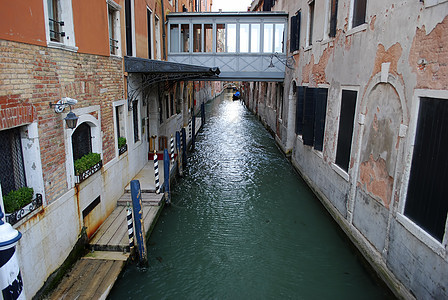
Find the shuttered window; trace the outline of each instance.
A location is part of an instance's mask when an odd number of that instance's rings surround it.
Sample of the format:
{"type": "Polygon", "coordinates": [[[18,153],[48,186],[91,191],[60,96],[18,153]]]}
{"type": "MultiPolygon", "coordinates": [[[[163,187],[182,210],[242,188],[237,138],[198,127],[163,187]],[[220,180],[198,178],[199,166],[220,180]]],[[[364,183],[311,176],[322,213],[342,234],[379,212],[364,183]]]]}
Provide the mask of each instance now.
{"type": "Polygon", "coordinates": [[[131,0],[125,0],[125,18],[126,38],[126,53],[128,56],[132,56],[133,54],[132,30],[132,19],[131,4],[131,0]]]}
{"type": "Polygon", "coordinates": [[[448,100],[444,100],[432,98],[421,98],[411,168],[404,214],[439,241],[442,242],[445,231],[445,227],[448,210],[448,202],[446,196],[448,193],[448,138],[448,100]]]}
{"type": "Polygon", "coordinates": [[[133,121],[134,143],[140,140],[139,138],[138,121],[138,100],[136,100],[132,102],[133,121]]]}
{"type": "Polygon", "coordinates": [[[321,151],[323,150],[323,145],[325,125],[326,116],[327,98],[327,88],[319,88],[315,90],[315,98],[314,102],[315,106],[314,131],[314,149],[321,151]]]}
{"type": "Polygon", "coordinates": [[[341,106],[339,118],[339,124],[337,145],[336,158],[335,162],[339,167],[348,172],[351,149],[352,138],[353,132],[355,112],[356,106],[357,92],[349,90],[343,90],[342,93],[341,106]]]}
{"type": "Polygon", "coordinates": [[[295,52],[293,51],[299,50],[300,44],[300,31],[301,17],[301,13],[299,10],[296,15],[291,17],[290,30],[290,52],[295,52]]]}
{"type": "Polygon", "coordinates": [[[330,24],[329,33],[329,37],[335,37],[336,33],[337,23],[337,16],[338,0],[331,0],[330,15],[330,19],[329,26],[330,24]]]}
{"type": "Polygon", "coordinates": [[[323,144],[325,127],[327,100],[328,89],[324,88],[310,88],[301,86],[297,88],[297,96],[296,119],[296,134],[302,134],[302,137],[304,145],[314,146],[314,150],[323,151],[323,144]]]}

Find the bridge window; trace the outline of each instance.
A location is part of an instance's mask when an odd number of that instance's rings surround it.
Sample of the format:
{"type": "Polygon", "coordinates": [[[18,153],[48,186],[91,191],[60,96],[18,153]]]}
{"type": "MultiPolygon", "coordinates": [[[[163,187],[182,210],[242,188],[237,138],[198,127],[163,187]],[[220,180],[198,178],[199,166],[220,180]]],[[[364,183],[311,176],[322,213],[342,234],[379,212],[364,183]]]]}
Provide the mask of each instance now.
{"type": "Polygon", "coordinates": [[[189,52],[189,24],[181,24],[181,47],[180,51],[183,52],[189,52]]]}
{"type": "Polygon", "coordinates": [[[217,24],[216,27],[216,52],[225,52],[226,50],[226,25],[224,24],[217,24]]]}
{"type": "Polygon", "coordinates": [[[263,52],[267,53],[273,52],[273,33],[274,24],[265,24],[264,27],[264,43],[263,52]]]}
{"type": "Polygon", "coordinates": [[[200,24],[193,24],[193,52],[202,52],[202,25],[200,24]]]}
{"type": "Polygon", "coordinates": [[[179,52],[179,25],[177,24],[171,24],[170,27],[170,52],[179,52]]]}
{"type": "Polygon", "coordinates": [[[249,24],[240,24],[240,39],[239,37],[240,43],[240,52],[244,53],[248,53],[249,51],[250,38],[249,37],[249,31],[250,29],[249,24]]]}
{"type": "Polygon", "coordinates": [[[211,24],[204,24],[204,51],[207,52],[213,52],[213,43],[212,45],[213,37],[213,25],[211,24]]]}
{"type": "Polygon", "coordinates": [[[274,51],[279,53],[283,52],[284,46],[283,48],[284,40],[284,24],[275,24],[275,36],[274,51]]]}
{"type": "Polygon", "coordinates": [[[250,52],[254,53],[255,52],[260,52],[260,24],[250,24],[251,34],[251,43],[250,52]]]}
{"type": "Polygon", "coordinates": [[[227,27],[227,52],[232,53],[236,52],[236,41],[237,43],[236,36],[236,24],[228,24],[227,27]]]}

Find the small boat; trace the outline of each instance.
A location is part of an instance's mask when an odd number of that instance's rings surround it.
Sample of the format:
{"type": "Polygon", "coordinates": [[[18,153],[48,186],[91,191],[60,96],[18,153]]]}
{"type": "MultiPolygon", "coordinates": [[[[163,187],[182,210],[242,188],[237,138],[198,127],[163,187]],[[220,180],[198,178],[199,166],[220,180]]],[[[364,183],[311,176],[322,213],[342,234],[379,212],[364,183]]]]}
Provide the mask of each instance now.
{"type": "Polygon", "coordinates": [[[235,100],[239,100],[240,96],[240,92],[238,91],[237,91],[233,94],[233,98],[234,102],[235,100]]]}

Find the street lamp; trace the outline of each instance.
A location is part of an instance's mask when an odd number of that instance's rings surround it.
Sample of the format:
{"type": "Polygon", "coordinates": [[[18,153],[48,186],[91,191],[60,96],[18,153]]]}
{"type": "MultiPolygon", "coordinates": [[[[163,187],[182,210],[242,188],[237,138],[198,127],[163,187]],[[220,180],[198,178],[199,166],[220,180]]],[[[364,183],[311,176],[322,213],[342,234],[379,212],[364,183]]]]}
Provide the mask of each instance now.
{"type": "Polygon", "coordinates": [[[72,112],[71,105],[75,105],[78,101],[74,99],[68,97],[64,97],[56,103],[51,103],[50,101],[49,105],[50,107],[54,107],[54,111],[57,113],[62,113],[65,109],[66,105],[70,107],[70,111],[64,119],[68,128],[72,129],[76,128],[77,122],[79,118],[80,117],[77,117],[75,113],[72,112]]]}
{"type": "Polygon", "coordinates": [[[284,58],[279,57],[279,55],[276,51],[275,53],[271,54],[270,59],[270,63],[268,67],[269,68],[274,68],[275,66],[273,63],[273,59],[274,57],[278,60],[288,68],[290,69],[294,69],[293,67],[295,62],[293,56],[291,56],[284,58]]]}

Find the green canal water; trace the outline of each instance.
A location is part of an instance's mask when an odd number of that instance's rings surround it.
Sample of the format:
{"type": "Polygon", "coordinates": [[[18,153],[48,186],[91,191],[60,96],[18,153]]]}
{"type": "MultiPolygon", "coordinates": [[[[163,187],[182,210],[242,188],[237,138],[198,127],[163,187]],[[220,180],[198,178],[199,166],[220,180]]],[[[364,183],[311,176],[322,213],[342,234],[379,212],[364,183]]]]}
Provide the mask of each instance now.
{"type": "Polygon", "coordinates": [[[319,201],[278,149],[273,138],[250,112],[239,102],[230,100],[231,94],[227,93],[207,104],[207,121],[197,137],[195,150],[189,155],[187,171],[184,178],[177,180],[172,188],[172,205],[165,208],[148,242],[149,268],[144,272],[131,265],[126,268],[111,292],[109,299],[386,299],[391,297],[388,291],[378,285],[319,201]]]}

